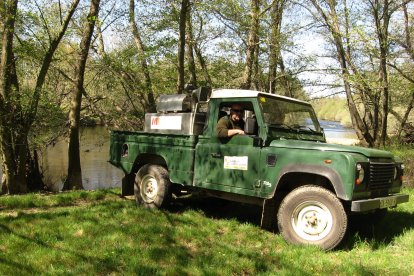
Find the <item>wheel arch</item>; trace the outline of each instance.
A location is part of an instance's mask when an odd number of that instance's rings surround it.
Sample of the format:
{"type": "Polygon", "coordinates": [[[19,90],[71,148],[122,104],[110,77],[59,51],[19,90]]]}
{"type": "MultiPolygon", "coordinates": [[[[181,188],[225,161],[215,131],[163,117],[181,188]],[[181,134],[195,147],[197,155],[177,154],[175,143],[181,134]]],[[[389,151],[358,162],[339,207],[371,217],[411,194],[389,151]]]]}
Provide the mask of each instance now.
{"type": "Polygon", "coordinates": [[[323,187],[331,191],[339,198],[344,200],[348,199],[341,179],[337,172],[332,169],[328,168],[324,166],[314,165],[292,165],[284,167],[280,173],[278,178],[276,181],[276,187],[273,196],[279,194],[287,193],[298,187],[309,184],[311,184],[323,187]]]}
{"type": "Polygon", "coordinates": [[[151,164],[163,166],[163,167],[168,168],[166,159],[162,156],[157,154],[144,153],[137,156],[134,162],[131,173],[132,173],[136,174],[141,167],[147,164],[151,164]]]}

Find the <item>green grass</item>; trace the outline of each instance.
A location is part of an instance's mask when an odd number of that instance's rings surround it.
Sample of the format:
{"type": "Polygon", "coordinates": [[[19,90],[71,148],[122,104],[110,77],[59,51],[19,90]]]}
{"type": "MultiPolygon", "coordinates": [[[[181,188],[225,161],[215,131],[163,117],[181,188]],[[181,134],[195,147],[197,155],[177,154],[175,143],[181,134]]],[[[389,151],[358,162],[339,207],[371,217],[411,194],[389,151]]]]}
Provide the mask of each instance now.
{"type": "MultiPolygon", "coordinates": [[[[227,275],[234,274],[293,275],[336,274],[347,275],[363,274],[386,275],[410,275],[414,269],[414,200],[390,211],[384,222],[375,227],[355,223],[351,225],[349,234],[341,248],[330,252],[325,252],[313,247],[287,245],[279,234],[270,233],[259,228],[260,210],[251,206],[209,199],[198,201],[184,199],[177,201],[167,210],[149,210],[136,206],[134,200],[117,197],[118,190],[91,192],[75,192],[47,195],[1,196],[0,204],[0,275],[50,274],[89,275],[99,274],[160,275],[227,275]]],[[[406,189],[407,193],[414,198],[414,190],[406,189]]]]}
{"type": "Polygon", "coordinates": [[[100,200],[113,198],[117,198],[116,190],[100,190],[92,192],[81,190],[78,191],[64,192],[48,196],[44,194],[39,194],[31,193],[23,195],[11,196],[0,196],[0,210],[15,209],[42,207],[47,208],[45,207],[68,206],[73,205],[83,201],[100,200]]]}

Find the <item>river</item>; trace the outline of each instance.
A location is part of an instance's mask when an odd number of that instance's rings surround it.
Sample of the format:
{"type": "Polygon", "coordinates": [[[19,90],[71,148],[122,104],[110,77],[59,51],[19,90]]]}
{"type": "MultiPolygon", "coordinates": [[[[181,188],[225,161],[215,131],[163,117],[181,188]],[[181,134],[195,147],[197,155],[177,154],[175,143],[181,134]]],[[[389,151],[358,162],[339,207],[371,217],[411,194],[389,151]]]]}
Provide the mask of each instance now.
{"type": "MultiPolygon", "coordinates": [[[[88,190],[116,187],[120,187],[123,175],[122,171],[116,168],[108,163],[109,143],[109,131],[104,127],[99,126],[95,127],[89,127],[81,129],[81,160],[83,183],[84,188],[88,190]]],[[[41,152],[40,165],[44,173],[44,181],[52,191],[58,191],[62,189],[64,180],[67,173],[68,156],[67,155],[68,145],[66,139],[62,139],[54,145],[49,147],[41,152]]],[[[355,133],[352,129],[346,128],[336,122],[326,121],[320,121],[322,127],[324,128],[326,136],[328,142],[343,144],[354,144],[357,142],[355,133]]],[[[0,167],[0,182],[2,172],[0,167]]]]}
{"type": "MultiPolygon", "coordinates": [[[[99,126],[83,128],[80,133],[82,178],[83,178],[83,185],[85,189],[90,190],[115,187],[121,187],[121,180],[123,176],[122,171],[116,168],[107,162],[109,151],[109,131],[104,127],[99,126]]],[[[62,189],[64,179],[67,174],[68,158],[68,143],[67,139],[62,139],[54,145],[49,147],[41,152],[40,165],[44,173],[44,183],[53,191],[58,191],[62,189]]],[[[0,180],[1,178],[1,166],[0,168],[0,180]]]]}
{"type": "Polygon", "coordinates": [[[354,145],[359,143],[359,141],[355,132],[352,128],[345,127],[338,122],[331,121],[319,120],[319,122],[325,133],[327,142],[330,143],[348,145],[354,145]]]}

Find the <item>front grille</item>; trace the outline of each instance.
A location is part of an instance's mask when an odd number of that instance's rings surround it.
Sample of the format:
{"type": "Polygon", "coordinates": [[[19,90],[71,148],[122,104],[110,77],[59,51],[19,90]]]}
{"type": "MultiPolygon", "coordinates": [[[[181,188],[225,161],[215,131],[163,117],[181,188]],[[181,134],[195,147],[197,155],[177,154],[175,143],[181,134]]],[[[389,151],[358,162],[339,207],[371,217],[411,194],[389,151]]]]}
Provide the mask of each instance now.
{"type": "Polygon", "coordinates": [[[387,189],[391,186],[393,181],[394,171],[395,166],[394,163],[389,162],[371,162],[370,165],[370,180],[369,185],[371,190],[378,190],[387,189]]]}

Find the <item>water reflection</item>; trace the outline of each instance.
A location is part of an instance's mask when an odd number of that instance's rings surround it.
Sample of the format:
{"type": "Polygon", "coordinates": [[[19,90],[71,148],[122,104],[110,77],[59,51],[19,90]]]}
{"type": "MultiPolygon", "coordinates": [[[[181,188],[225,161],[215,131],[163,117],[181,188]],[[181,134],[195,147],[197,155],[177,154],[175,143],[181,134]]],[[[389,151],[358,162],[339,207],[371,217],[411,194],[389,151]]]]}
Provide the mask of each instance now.
{"type": "MultiPolygon", "coordinates": [[[[105,127],[98,126],[94,127],[83,128],[80,133],[81,155],[81,163],[83,183],[84,188],[88,190],[115,187],[121,187],[121,179],[123,175],[122,171],[116,168],[108,163],[109,141],[109,133],[105,127]]],[[[63,186],[63,181],[67,173],[68,159],[67,155],[68,143],[65,139],[56,143],[53,147],[49,147],[42,155],[42,166],[44,170],[45,182],[52,184],[53,190],[61,190],[63,186]]]]}
{"type": "MultiPolygon", "coordinates": [[[[108,163],[109,141],[109,133],[105,127],[98,126],[94,127],[83,128],[80,133],[81,155],[81,162],[83,182],[84,189],[91,190],[115,187],[120,187],[123,175],[122,171],[116,168],[108,163]]],[[[44,181],[52,191],[58,191],[62,189],[64,179],[67,174],[68,160],[68,140],[62,139],[53,146],[50,146],[41,152],[40,165],[44,172],[44,181]]],[[[2,174],[0,169],[0,179],[2,174]]]]}

